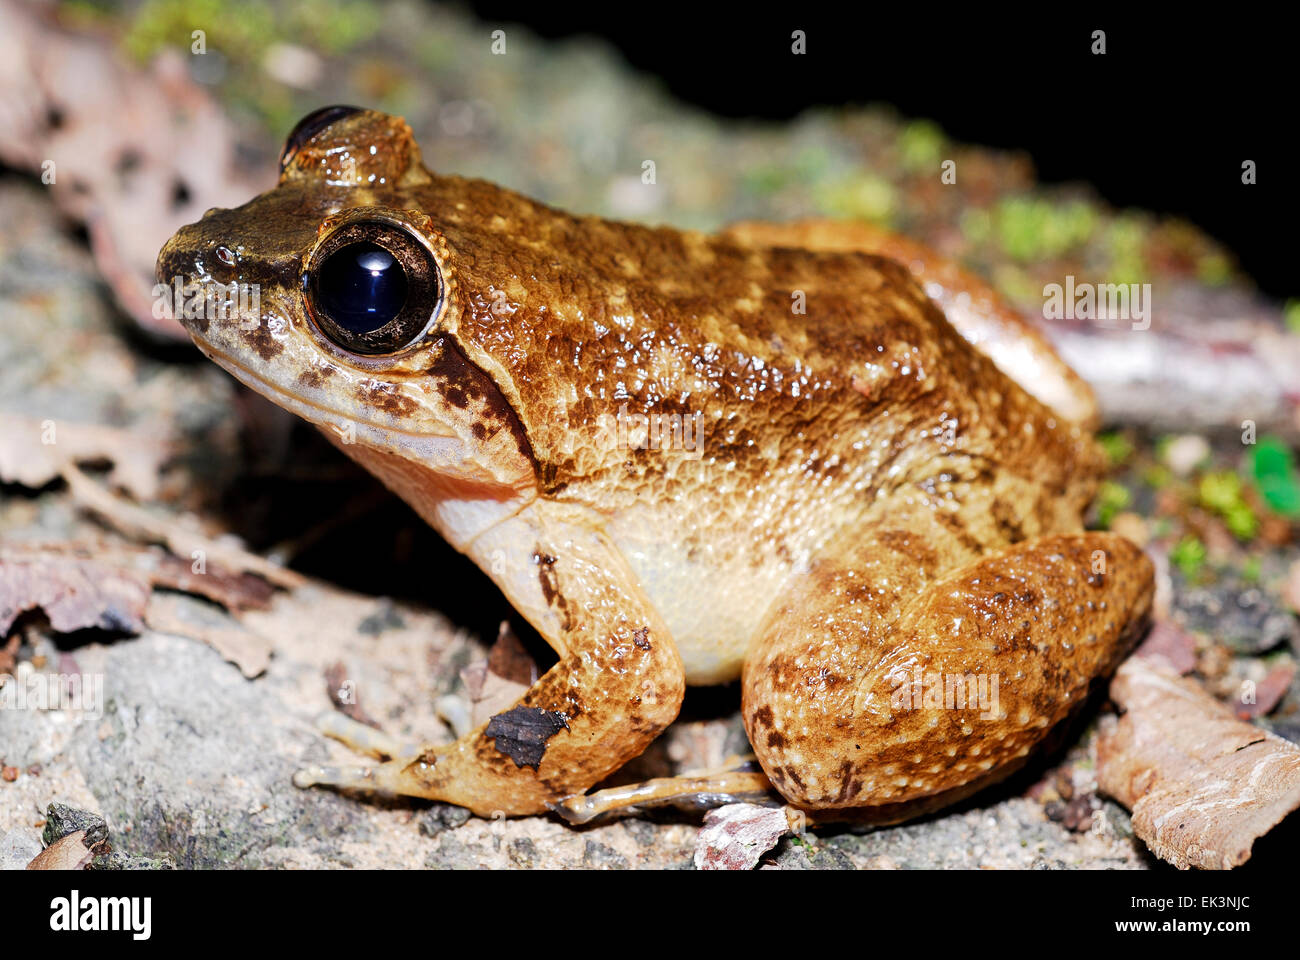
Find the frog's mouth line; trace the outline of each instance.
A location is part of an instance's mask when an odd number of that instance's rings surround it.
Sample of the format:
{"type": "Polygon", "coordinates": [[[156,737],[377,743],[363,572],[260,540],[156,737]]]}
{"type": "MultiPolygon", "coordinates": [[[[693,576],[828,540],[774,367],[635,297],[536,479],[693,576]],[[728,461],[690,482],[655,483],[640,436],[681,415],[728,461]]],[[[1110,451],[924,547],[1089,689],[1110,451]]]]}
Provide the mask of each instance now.
{"type": "Polygon", "coordinates": [[[448,428],[445,432],[419,431],[349,417],[333,409],[304,399],[252,371],[235,359],[207,343],[195,339],[196,345],[203,354],[246,386],[256,392],[273,394],[277,404],[315,425],[337,430],[352,427],[373,431],[379,439],[387,435],[398,435],[421,439],[457,439],[457,434],[448,428]]]}

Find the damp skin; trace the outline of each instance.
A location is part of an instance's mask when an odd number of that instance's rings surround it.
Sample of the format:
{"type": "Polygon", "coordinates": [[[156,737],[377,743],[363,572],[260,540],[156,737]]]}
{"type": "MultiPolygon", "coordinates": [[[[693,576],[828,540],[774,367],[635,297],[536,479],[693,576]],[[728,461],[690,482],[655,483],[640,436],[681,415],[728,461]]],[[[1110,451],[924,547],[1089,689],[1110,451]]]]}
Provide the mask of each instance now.
{"type": "Polygon", "coordinates": [[[259,317],[183,320],[201,350],[246,385],[316,425],[484,570],[559,657],[515,706],[449,746],[400,745],[329,718],[326,731],[385,761],[368,767],[303,770],[296,782],[382,790],[458,803],[484,815],[536,813],[563,806],[636,756],[676,717],[685,686],[737,682],[746,728],[764,783],[801,810],[894,813],[945,803],[1011,771],[1122,657],[1149,611],[1153,577],[1148,560],[1126,539],[1081,528],[1105,463],[1091,437],[1094,398],[1034,329],[976,280],[918,245],[866,226],[825,221],[739,225],[714,235],[573,216],[484,181],[432,173],[402,119],[356,108],[330,108],[290,136],[278,186],[238,208],[213,210],[169,240],[158,258],[159,282],[257,285],[259,317]],[[958,678],[977,694],[968,708],[925,693],[929,677],[958,678]]]}

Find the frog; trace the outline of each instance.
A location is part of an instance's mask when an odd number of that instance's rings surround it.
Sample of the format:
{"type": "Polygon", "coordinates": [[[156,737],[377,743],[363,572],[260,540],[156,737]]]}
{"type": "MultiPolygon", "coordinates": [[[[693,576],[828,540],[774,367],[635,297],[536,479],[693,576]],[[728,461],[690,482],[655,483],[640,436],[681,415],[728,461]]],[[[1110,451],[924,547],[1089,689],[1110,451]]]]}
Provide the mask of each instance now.
{"type": "Polygon", "coordinates": [[[723,798],[762,794],[819,819],[902,818],[954,802],[1018,770],[1127,654],[1150,618],[1153,566],[1137,544],[1083,522],[1107,463],[1095,439],[1097,401],[1039,331],[982,281],[918,242],[854,221],[741,222],[711,233],[568,213],[484,180],[431,171],[406,120],[364,107],[334,106],[307,115],[285,140],[277,185],[235,209],[213,208],[168,239],[157,260],[158,281],[218,292],[248,284],[260,294],[252,317],[178,316],[199,350],[249,388],[312,424],[478,566],[554,652],[555,661],[513,704],[452,742],[408,744],[327,710],[320,727],[375,762],[300,768],[297,785],[392,794],[458,805],[482,816],[572,815],[681,792],[667,784],[619,789],[610,804],[591,800],[676,719],[688,686],[733,685],[752,752],[693,778],[681,789],[723,798]]]}

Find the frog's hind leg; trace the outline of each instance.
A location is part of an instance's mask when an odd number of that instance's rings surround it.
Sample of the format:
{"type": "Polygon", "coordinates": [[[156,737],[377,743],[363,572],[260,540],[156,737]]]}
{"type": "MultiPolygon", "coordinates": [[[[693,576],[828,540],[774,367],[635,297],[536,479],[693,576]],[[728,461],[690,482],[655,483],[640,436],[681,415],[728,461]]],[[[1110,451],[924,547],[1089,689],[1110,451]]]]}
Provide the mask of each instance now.
{"type": "Polygon", "coordinates": [[[545,813],[553,803],[587,790],[641,752],[677,715],[685,687],[683,666],[667,628],[642,593],[624,559],[597,532],[580,525],[538,521],[530,509],[513,525],[494,532],[486,548],[532,545],[522,558],[506,563],[516,578],[503,583],[510,598],[556,650],[560,659],[514,705],[451,744],[410,749],[360,725],[331,717],[327,732],[367,753],[394,758],[370,767],[314,767],[295,775],[298,786],[320,785],[421,797],[461,805],[483,816],[545,813]]]}
{"type": "Polygon", "coordinates": [[[670,807],[695,812],[707,810],[726,804],[744,802],[758,803],[771,802],[778,795],[752,755],[728,757],[719,767],[604,789],[591,794],[573,796],[552,804],[550,809],[571,824],[580,825],[619,817],[636,815],[647,809],[670,807]]]}
{"type": "Polygon", "coordinates": [[[962,788],[1022,762],[1044,735],[1085,697],[1091,679],[1111,671],[1128,649],[1150,607],[1152,567],[1140,550],[1122,537],[1096,532],[1046,535],[988,551],[949,540],[941,525],[912,514],[871,534],[842,543],[776,600],[747,658],[742,682],[743,718],[756,755],[777,789],[793,804],[813,811],[876,806],[900,820],[906,803],[963,794],[962,788]]]}
{"type": "Polygon", "coordinates": [[[783,223],[742,222],[732,225],[721,235],[736,242],[759,246],[788,246],[814,250],[868,253],[886,257],[907,265],[928,296],[938,304],[948,320],[966,340],[990,358],[1005,373],[1036,398],[1066,418],[1094,430],[1100,421],[1096,400],[1089,386],[1062,360],[1040,330],[1021,315],[984,281],[920,243],[863,222],[812,219],[783,223]]]}

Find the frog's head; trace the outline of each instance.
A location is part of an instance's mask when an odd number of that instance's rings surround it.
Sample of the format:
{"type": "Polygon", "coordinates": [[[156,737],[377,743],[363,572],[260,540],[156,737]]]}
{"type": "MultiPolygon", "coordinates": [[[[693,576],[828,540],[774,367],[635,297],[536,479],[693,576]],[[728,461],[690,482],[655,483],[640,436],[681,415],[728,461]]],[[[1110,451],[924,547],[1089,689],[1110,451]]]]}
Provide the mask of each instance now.
{"type": "Polygon", "coordinates": [[[431,181],[409,127],[402,119],[352,107],[330,107],[307,116],[290,134],[281,157],[279,185],[238,208],[209,210],[199,222],[183,227],[166,244],[158,257],[156,290],[204,353],[254,390],[319,426],[366,462],[394,457],[445,475],[518,482],[520,451],[527,448],[512,411],[493,381],[467,358],[454,339],[459,310],[455,272],[446,241],[422,206],[419,192],[431,181]]]}

